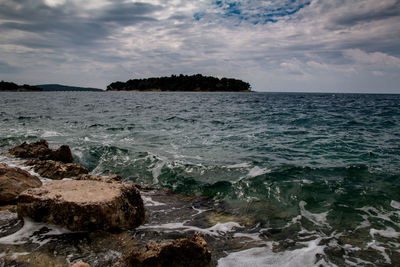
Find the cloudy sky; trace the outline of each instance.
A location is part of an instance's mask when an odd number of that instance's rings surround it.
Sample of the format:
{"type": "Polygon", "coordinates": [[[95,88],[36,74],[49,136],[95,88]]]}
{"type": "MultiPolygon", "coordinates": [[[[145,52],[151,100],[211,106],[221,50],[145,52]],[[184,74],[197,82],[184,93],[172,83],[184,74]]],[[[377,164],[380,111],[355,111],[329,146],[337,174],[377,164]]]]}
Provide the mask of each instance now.
{"type": "Polygon", "coordinates": [[[36,84],[53,83],[104,88],[113,81],[176,74],[200,74],[243,79],[249,82],[256,91],[356,92],[400,93],[400,0],[244,0],[240,1],[222,0],[144,0],[140,1],[118,0],[0,0],[0,79],[20,83],[36,84]]]}

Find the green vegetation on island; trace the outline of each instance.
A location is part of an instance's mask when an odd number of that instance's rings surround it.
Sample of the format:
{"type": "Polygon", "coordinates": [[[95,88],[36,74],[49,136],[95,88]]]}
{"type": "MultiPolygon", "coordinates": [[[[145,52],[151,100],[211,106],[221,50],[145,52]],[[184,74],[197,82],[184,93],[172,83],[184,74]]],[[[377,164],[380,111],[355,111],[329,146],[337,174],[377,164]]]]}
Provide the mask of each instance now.
{"type": "Polygon", "coordinates": [[[251,87],[250,84],[241,80],[230,78],[224,78],[220,79],[215,77],[205,76],[198,74],[189,76],[180,74],[179,76],[173,75],[170,77],[164,77],[141,79],[132,79],[125,82],[114,82],[107,86],[107,91],[182,91],[205,92],[250,92],[251,87]]]}
{"type": "Polygon", "coordinates": [[[39,87],[43,89],[45,91],[93,91],[100,92],[104,91],[104,90],[96,88],[80,87],[73,86],[69,86],[57,84],[44,84],[42,85],[37,85],[37,87],[39,87]]]}
{"type": "Polygon", "coordinates": [[[0,91],[15,91],[19,92],[28,91],[43,91],[43,89],[38,87],[25,84],[23,85],[18,85],[14,83],[10,82],[1,81],[0,84],[0,91]]]}

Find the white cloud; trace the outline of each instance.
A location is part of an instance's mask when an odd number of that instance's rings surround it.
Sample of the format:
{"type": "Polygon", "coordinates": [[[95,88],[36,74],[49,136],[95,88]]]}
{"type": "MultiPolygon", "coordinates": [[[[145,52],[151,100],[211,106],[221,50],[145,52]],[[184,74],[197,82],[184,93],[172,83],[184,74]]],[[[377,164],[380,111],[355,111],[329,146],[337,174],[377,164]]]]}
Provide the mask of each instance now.
{"type": "Polygon", "coordinates": [[[400,58],[393,56],[380,52],[374,52],[368,53],[363,51],[359,49],[351,49],[344,51],[344,55],[351,57],[356,63],[360,64],[365,65],[365,64],[380,68],[399,68],[400,70],[400,58]]]}
{"type": "Polygon", "coordinates": [[[45,0],[44,2],[51,7],[53,7],[61,5],[65,3],[65,0],[45,0]]]}
{"type": "MultiPolygon", "coordinates": [[[[3,33],[0,42],[0,61],[19,68],[19,72],[9,73],[3,78],[15,81],[32,77],[31,83],[41,83],[50,76],[73,84],[104,87],[112,81],[141,76],[200,73],[211,75],[236,77],[249,81],[255,89],[263,90],[266,84],[275,90],[290,90],[296,86],[301,90],[310,89],[317,90],[327,83],[334,84],[326,87],[333,91],[335,86],[356,91],[354,83],[348,85],[349,77],[363,85],[367,75],[381,79],[389,74],[394,77],[399,73],[400,35],[400,2],[393,0],[323,0],[304,1],[293,4],[289,1],[260,1],[250,0],[236,1],[241,6],[231,8],[224,0],[219,7],[215,1],[155,0],[129,1],[87,0],[84,4],[80,1],[46,0],[48,10],[37,4],[30,6],[26,4],[18,8],[12,0],[0,2],[0,29],[3,33]],[[266,18],[271,18],[276,22],[269,22],[266,18]],[[80,66],[84,71],[76,71],[80,66]]],[[[398,90],[399,79],[398,75],[392,82],[385,85],[389,91],[398,90]]]]}

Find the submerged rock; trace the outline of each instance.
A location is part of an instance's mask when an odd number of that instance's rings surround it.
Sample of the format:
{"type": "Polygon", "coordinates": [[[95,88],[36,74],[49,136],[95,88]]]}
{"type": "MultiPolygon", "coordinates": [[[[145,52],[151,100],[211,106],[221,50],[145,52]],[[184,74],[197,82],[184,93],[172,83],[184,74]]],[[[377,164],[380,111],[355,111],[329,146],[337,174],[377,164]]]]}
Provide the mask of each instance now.
{"type": "Polygon", "coordinates": [[[16,232],[22,228],[24,223],[23,222],[23,221],[18,218],[17,214],[9,211],[4,210],[0,210],[0,238],[6,236],[10,235],[16,232]]]}
{"type": "Polygon", "coordinates": [[[30,189],[22,193],[19,198],[17,210],[20,217],[30,217],[35,220],[62,226],[73,231],[114,230],[131,229],[136,227],[144,222],[145,214],[144,206],[138,189],[132,184],[111,184],[95,181],[88,181],[65,180],[61,181],[53,181],[45,185],[40,188],[30,189]]]}
{"type": "Polygon", "coordinates": [[[37,142],[29,144],[25,142],[20,145],[10,149],[8,152],[10,155],[21,158],[36,158],[42,160],[51,160],[60,161],[66,163],[72,163],[73,159],[71,151],[68,145],[63,145],[57,149],[50,149],[47,141],[43,139],[37,142]]]}
{"type": "Polygon", "coordinates": [[[44,177],[52,179],[60,180],[64,178],[77,177],[84,174],[86,174],[90,171],[87,168],[79,164],[73,163],[65,163],[57,161],[49,160],[41,161],[43,160],[29,160],[24,164],[30,166],[34,166],[33,168],[35,172],[44,177]]]}
{"type": "Polygon", "coordinates": [[[24,191],[29,188],[40,187],[42,184],[40,180],[36,177],[21,169],[7,166],[6,164],[0,163],[0,205],[6,204],[8,203],[12,203],[16,201],[20,193],[24,191]]]}
{"type": "Polygon", "coordinates": [[[106,176],[100,176],[89,174],[85,174],[83,175],[79,175],[81,176],[77,177],[77,180],[85,180],[98,181],[108,183],[118,183],[122,181],[124,179],[120,176],[115,174],[113,174],[106,176]]]}
{"type": "Polygon", "coordinates": [[[189,238],[178,239],[174,241],[162,244],[154,243],[155,242],[150,243],[146,246],[146,250],[142,251],[134,250],[128,255],[115,264],[114,267],[137,266],[199,266],[209,266],[211,259],[211,252],[206,247],[207,243],[205,241],[198,233],[189,238]]]}

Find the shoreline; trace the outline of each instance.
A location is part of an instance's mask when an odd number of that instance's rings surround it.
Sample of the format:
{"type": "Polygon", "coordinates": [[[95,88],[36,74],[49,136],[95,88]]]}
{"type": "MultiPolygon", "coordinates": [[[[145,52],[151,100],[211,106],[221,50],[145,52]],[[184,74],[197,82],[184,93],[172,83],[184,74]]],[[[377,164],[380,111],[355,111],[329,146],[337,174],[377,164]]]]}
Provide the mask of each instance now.
{"type": "MultiPolygon", "coordinates": [[[[92,266],[131,266],[123,263],[133,250],[136,258],[147,257],[148,252],[143,252],[150,243],[159,245],[162,250],[164,246],[178,245],[194,235],[202,246],[208,245],[212,249],[210,262],[191,250],[187,252],[194,257],[194,263],[198,260],[203,263],[195,266],[216,266],[218,260],[226,254],[213,250],[221,246],[219,238],[236,228],[244,227],[236,222],[216,222],[213,215],[221,204],[205,196],[192,196],[177,194],[169,189],[138,185],[114,175],[104,176],[98,176],[90,174],[83,174],[82,178],[70,177],[75,172],[61,174],[69,169],[74,168],[84,169],[73,162],[74,166],[59,162],[60,166],[47,166],[47,171],[43,172],[43,163],[51,163],[51,161],[35,160],[16,157],[13,153],[17,152],[21,156],[21,149],[16,147],[0,154],[0,168],[6,166],[28,172],[42,181],[43,185],[38,188],[47,187],[40,195],[47,192],[50,185],[63,182],[67,184],[79,180],[84,180],[107,187],[118,185],[132,185],[139,190],[146,210],[145,223],[136,228],[112,231],[98,229],[79,231],[72,231],[67,229],[62,225],[54,225],[47,222],[35,221],[25,215],[21,218],[21,202],[32,189],[23,192],[16,203],[0,204],[0,255],[10,264],[14,262],[21,264],[27,263],[50,266],[69,266],[80,261],[71,260],[71,256],[92,266]],[[86,250],[91,251],[88,255],[74,252],[77,240],[81,240],[79,246],[84,246],[86,250]],[[46,252],[50,248],[58,255],[52,260],[52,253],[46,252]],[[107,251],[112,254],[100,256],[107,251]],[[41,258],[39,263],[37,257],[38,252],[41,258]],[[169,235],[170,231],[175,231],[174,235],[169,235]],[[48,174],[55,177],[49,179],[48,174]],[[57,171],[50,170],[57,167],[57,171]],[[161,218],[158,214],[165,214],[161,218]],[[104,243],[104,247],[97,246],[104,243]],[[81,241],[87,239],[88,243],[81,241]],[[38,244],[36,240],[41,240],[38,244]]],[[[65,158],[65,150],[67,146],[63,145],[60,149],[49,151],[57,157],[65,158]]],[[[26,150],[32,158],[36,152],[25,143],[19,146],[26,150]]],[[[63,213],[69,213],[76,220],[78,214],[70,210],[59,210],[63,213]]],[[[48,143],[44,140],[33,144],[41,146],[38,151],[42,151],[42,146],[48,143]]],[[[186,253],[185,245],[175,253],[186,253]]],[[[164,256],[157,256],[162,262],[164,256]]],[[[63,197],[58,196],[58,201],[62,201],[63,197]]],[[[178,258],[178,267],[182,264],[178,258]]],[[[98,193],[97,198],[103,198],[98,193]]],[[[64,190],[69,190],[63,185],[64,190]]],[[[218,218],[223,218],[222,214],[218,218]]]]}

